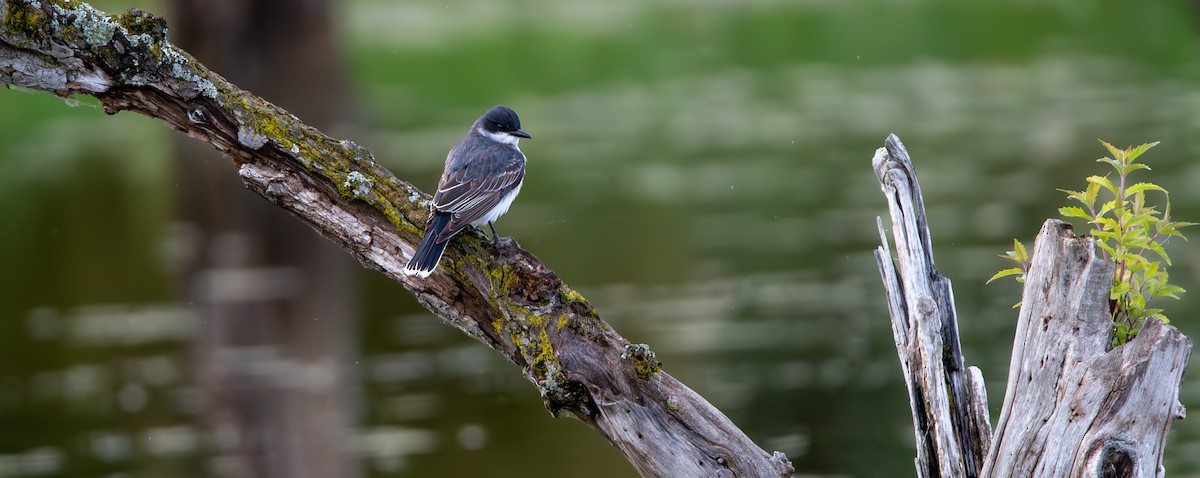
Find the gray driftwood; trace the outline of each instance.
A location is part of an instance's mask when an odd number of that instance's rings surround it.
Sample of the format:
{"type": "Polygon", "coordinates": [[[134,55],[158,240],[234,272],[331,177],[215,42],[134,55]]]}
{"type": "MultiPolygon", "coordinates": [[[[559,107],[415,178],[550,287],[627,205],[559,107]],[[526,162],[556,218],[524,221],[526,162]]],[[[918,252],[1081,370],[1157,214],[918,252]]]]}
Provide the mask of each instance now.
{"type": "Polygon", "coordinates": [[[0,83],[51,92],[64,98],[83,93],[97,97],[110,115],[128,109],[156,118],[228,155],[246,186],[300,218],[366,266],[378,270],[413,293],[422,304],[449,323],[504,355],[521,369],[554,415],[566,411],[600,432],[646,477],[789,477],[793,467],[783,454],[763,451],[714,406],[661,369],[648,347],[631,344],[600,319],[597,310],[535,257],[509,239],[493,246],[482,241],[482,235],[467,234],[453,242],[439,271],[425,281],[405,276],[400,271],[419,239],[426,219],[429,197],[376,163],[369,151],[352,142],[330,138],[285,111],[233,85],[167,41],[164,19],[135,10],[109,16],[81,2],[61,0],[8,0],[0,4],[0,83]]]}
{"type": "Polygon", "coordinates": [[[899,270],[893,262],[881,221],[879,225],[883,245],[875,253],[884,283],[895,343],[910,397],[917,451],[916,464],[919,477],[977,477],[990,432],[987,413],[987,400],[980,371],[976,367],[965,368],[960,346],[952,291],[949,279],[937,272],[933,261],[932,246],[918,182],[910,160],[898,137],[890,135],[874,157],[873,165],[889,203],[898,258],[899,270]]]}
{"type": "Polygon", "coordinates": [[[1108,295],[1113,266],[1097,256],[1092,239],[1076,237],[1069,225],[1056,220],[1047,221],[1035,241],[1031,266],[1026,279],[1004,401],[994,434],[989,433],[982,378],[974,366],[968,370],[966,400],[954,378],[962,363],[948,283],[933,267],[929,233],[913,166],[899,139],[892,135],[875,155],[874,166],[890,204],[900,270],[895,268],[885,237],[876,254],[884,280],[899,355],[908,381],[917,438],[918,476],[1049,477],[1163,477],[1162,456],[1170,424],[1186,414],[1177,397],[1192,342],[1173,327],[1151,319],[1136,338],[1125,345],[1111,349],[1112,327],[1108,295]],[[955,415],[955,410],[968,410],[966,418],[955,415]]]}
{"type": "Polygon", "coordinates": [[[1111,348],[1112,330],[1108,293],[1114,265],[1098,257],[1091,239],[1076,237],[1069,224],[1049,219],[1037,237],[1023,295],[1004,402],[984,470],[986,476],[1074,476],[1151,477],[1164,475],[1161,460],[1171,422],[1184,417],[1185,409],[1178,401],[1179,387],[1190,355],[1191,341],[1176,329],[1156,319],[1149,320],[1137,337],[1122,346],[1111,348]]]}

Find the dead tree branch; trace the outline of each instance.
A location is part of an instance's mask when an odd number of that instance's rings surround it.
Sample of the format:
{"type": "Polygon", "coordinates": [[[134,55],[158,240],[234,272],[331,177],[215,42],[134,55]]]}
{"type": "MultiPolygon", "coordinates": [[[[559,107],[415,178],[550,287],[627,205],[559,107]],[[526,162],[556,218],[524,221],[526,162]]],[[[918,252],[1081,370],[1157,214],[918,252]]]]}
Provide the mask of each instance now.
{"type": "Polygon", "coordinates": [[[897,272],[880,222],[883,245],[875,252],[887,291],[896,344],[909,388],[916,430],[918,475],[925,477],[1103,476],[1107,477],[1164,476],[1161,460],[1171,422],[1185,415],[1177,394],[1190,355],[1191,341],[1176,329],[1151,318],[1135,339],[1112,349],[1112,322],[1108,299],[1113,265],[1097,256],[1092,238],[1076,237],[1068,224],[1055,220],[1047,221],[1038,235],[1024,288],[1004,401],[994,434],[989,429],[982,375],[971,366],[962,385],[963,358],[959,349],[953,301],[948,281],[933,269],[932,248],[920,193],[912,163],[899,140],[893,134],[876,154],[873,164],[889,201],[899,264],[897,272]]]}
{"type": "Polygon", "coordinates": [[[494,247],[472,233],[454,241],[437,273],[424,281],[402,275],[401,269],[419,239],[428,211],[429,197],[376,163],[369,151],[352,142],[328,137],[280,108],[234,86],[167,41],[164,19],[135,10],[110,16],[76,0],[7,0],[0,4],[0,83],[50,92],[64,98],[83,93],[98,98],[109,115],[128,109],[162,120],[228,155],[248,188],[300,218],[363,263],[405,286],[426,308],[517,364],[539,391],[551,413],[569,412],[604,435],[646,477],[709,476],[788,477],[793,467],[783,454],[764,452],[715,407],[661,369],[647,347],[632,345],[603,322],[595,309],[542,263],[511,240],[494,247]]]}
{"type": "Polygon", "coordinates": [[[889,134],[884,147],[877,151],[873,161],[874,168],[889,203],[898,256],[899,272],[893,262],[881,220],[878,225],[883,245],[874,252],[884,281],[895,342],[909,392],[917,447],[916,465],[919,477],[978,477],[990,432],[987,411],[987,399],[981,372],[975,367],[965,368],[958,335],[957,321],[950,281],[936,270],[924,207],[915,171],[904,147],[897,136],[889,134]]]}

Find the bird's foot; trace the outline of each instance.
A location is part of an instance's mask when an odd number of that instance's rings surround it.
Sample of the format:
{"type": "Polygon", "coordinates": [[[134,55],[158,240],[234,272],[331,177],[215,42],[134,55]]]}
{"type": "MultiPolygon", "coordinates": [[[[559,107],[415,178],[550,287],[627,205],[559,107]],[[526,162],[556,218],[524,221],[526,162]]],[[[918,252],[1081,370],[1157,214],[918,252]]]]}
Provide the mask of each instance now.
{"type": "Polygon", "coordinates": [[[495,245],[499,245],[500,238],[497,233],[492,222],[487,222],[492,234],[490,243],[495,246],[495,245]]]}

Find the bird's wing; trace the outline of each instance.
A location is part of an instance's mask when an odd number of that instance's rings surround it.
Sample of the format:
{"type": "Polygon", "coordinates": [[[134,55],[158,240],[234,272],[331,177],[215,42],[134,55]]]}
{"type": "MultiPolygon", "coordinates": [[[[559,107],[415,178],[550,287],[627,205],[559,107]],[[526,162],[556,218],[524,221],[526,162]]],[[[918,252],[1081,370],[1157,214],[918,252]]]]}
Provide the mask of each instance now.
{"type": "Polygon", "coordinates": [[[472,222],[482,217],[499,203],[502,198],[521,183],[524,174],[525,156],[518,150],[505,147],[497,147],[484,150],[483,155],[493,154],[504,158],[504,161],[469,161],[460,168],[447,168],[443,174],[433,201],[433,207],[436,211],[452,213],[452,220],[439,237],[439,242],[450,238],[472,222]]]}

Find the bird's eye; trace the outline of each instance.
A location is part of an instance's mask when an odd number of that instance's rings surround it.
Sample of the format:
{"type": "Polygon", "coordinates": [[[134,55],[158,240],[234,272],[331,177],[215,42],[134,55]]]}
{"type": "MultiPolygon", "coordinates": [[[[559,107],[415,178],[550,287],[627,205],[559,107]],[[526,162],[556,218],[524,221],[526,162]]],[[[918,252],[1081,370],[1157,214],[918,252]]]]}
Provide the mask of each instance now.
{"type": "Polygon", "coordinates": [[[494,126],[497,131],[506,131],[509,129],[505,124],[499,123],[495,123],[494,126]]]}

